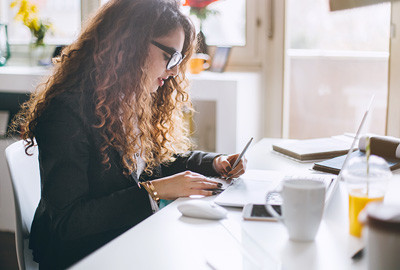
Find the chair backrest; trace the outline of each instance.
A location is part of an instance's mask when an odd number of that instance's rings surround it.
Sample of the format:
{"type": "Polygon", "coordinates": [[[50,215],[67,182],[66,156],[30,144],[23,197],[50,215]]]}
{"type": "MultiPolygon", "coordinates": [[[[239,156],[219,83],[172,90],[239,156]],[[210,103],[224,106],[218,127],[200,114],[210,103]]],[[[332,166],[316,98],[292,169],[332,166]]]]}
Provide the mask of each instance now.
{"type": "Polygon", "coordinates": [[[38,264],[33,261],[32,254],[28,246],[30,230],[36,208],[37,208],[40,198],[40,177],[37,145],[29,149],[30,156],[26,155],[25,150],[24,141],[20,140],[12,144],[6,148],[5,152],[12,183],[15,204],[16,226],[15,236],[18,262],[20,269],[38,269],[38,264]]]}

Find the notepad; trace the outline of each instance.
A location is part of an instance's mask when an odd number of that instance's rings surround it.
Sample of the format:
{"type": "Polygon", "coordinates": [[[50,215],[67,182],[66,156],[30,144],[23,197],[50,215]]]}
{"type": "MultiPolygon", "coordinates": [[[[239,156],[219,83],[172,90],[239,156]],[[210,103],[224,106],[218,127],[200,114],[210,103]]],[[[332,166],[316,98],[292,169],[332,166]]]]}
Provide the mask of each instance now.
{"type": "Polygon", "coordinates": [[[343,155],[347,153],[350,149],[353,138],[343,135],[331,137],[311,139],[299,140],[287,140],[277,143],[273,144],[272,148],[275,151],[300,161],[305,161],[327,159],[343,155]]]}

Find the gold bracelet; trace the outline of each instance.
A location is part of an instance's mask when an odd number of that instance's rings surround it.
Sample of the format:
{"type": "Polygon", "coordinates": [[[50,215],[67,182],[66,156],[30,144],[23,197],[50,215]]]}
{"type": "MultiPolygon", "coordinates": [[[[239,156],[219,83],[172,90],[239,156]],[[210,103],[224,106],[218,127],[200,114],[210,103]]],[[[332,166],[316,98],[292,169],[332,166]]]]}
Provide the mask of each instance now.
{"type": "Polygon", "coordinates": [[[158,196],[158,192],[156,191],[154,185],[150,182],[152,181],[148,181],[144,182],[141,182],[139,183],[143,186],[153,199],[154,200],[158,203],[160,199],[158,196]]]}

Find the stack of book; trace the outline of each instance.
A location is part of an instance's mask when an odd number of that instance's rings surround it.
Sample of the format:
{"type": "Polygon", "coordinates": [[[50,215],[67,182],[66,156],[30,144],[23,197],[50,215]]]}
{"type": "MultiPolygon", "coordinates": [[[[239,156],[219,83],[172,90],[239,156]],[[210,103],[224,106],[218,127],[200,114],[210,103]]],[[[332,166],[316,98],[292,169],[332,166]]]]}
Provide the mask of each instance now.
{"type": "MultiPolygon", "coordinates": [[[[296,160],[304,162],[310,161],[323,160],[314,163],[313,169],[319,171],[335,174],[339,174],[347,154],[350,149],[353,138],[345,135],[344,135],[325,138],[302,140],[288,140],[273,145],[273,150],[296,160]]],[[[400,168],[400,139],[398,138],[386,136],[370,136],[370,144],[371,154],[379,156],[385,159],[389,165],[390,169],[393,170],[400,168]]],[[[350,158],[357,156],[361,156],[365,155],[366,141],[366,136],[362,136],[358,142],[358,148],[351,154],[350,158]]]]}
{"type": "MultiPolygon", "coordinates": [[[[400,168],[400,139],[398,138],[386,136],[370,136],[370,146],[371,154],[379,156],[385,159],[389,166],[392,171],[400,168]]],[[[339,174],[344,162],[346,155],[338,157],[315,163],[313,167],[314,170],[335,174],[339,174]]],[[[367,136],[362,136],[359,141],[358,146],[359,150],[351,153],[350,159],[357,156],[364,156],[365,154],[367,136]]]]}

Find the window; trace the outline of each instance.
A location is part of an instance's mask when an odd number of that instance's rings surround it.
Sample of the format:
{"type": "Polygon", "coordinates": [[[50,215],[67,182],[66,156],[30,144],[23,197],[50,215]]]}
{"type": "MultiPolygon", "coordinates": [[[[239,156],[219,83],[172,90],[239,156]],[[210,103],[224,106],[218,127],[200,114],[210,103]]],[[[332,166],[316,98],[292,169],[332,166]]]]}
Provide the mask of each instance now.
{"type": "MultiPolygon", "coordinates": [[[[215,16],[211,16],[204,22],[204,29],[209,45],[229,45],[233,46],[228,65],[232,66],[260,66],[260,55],[256,30],[260,15],[260,0],[221,0],[211,4],[210,8],[217,10],[219,14],[215,16]]],[[[107,0],[30,0],[37,3],[40,7],[41,18],[49,18],[55,27],[54,36],[47,35],[45,42],[48,44],[68,44],[76,37],[80,30],[81,18],[85,19],[102,4],[109,2],[107,0]],[[68,19],[68,23],[64,22],[68,19]]],[[[30,34],[28,29],[20,23],[13,20],[16,10],[11,10],[9,7],[11,0],[0,0],[0,21],[6,21],[9,25],[9,38],[11,44],[27,44],[30,40],[30,34]]],[[[261,6],[265,5],[261,2],[261,6]]],[[[186,9],[188,13],[188,7],[186,9]]]]}
{"type": "MultiPolygon", "coordinates": [[[[220,0],[209,5],[207,8],[216,12],[216,13],[207,17],[203,24],[203,31],[206,37],[207,43],[208,45],[227,46],[246,46],[246,0],[236,0],[222,1],[220,0]]],[[[189,15],[195,24],[198,31],[199,29],[199,19],[193,15],[189,15]]],[[[188,16],[190,8],[185,5],[182,9],[188,16]]]]}
{"type": "Polygon", "coordinates": [[[376,94],[370,121],[371,125],[363,131],[384,135],[386,131],[386,120],[388,89],[388,74],[391,7],[389,3],[335,12],[329,12],[328,1],[324,0],[288,0],[286,12],[286,42],[285,65],[284,136],[296,139],[329,136],[355,131],[372,95],[376,94]]]}
{"type": "MultiPolygon", "coordinates": [[[[228,63],[228,69],[234,67],[239,67],[243,69],[250,67],[260,67],[261,62],[258,41],[257,28],[259,23],[260,11],[259,7],[264,6],[263,1],[257,0],[220,0],[208,5],[209,8],[217,11],[218,13],[207,18],[204,22],[202,29],[206,37],[207,44],[211,46],[211,54],[215,46],[232,46],[230,57],[228,63]]],[[[199,22],[197,18],[192,16],[192,20],[199,30],[199,22]]],[[[189,15],[189,7],[183,7],[183,12],[189,15]]]]}
{"type": "MultiPolygon", "coordinates": [[[[31,0],[31,2],[37,4],[40,14],[40,19],[48,19],[53,24],[54,28],[53,35],[46,35],[45,42],[48,44],[67,44],[71,43],[80,31],[81,19],[80,7],[81,8],[80,0],[31,0]]],[[[10,4],[13,0],[0,0],[3,1],[2,7],[7,10],[3,15],[8,22],[9,28],[9,39],[11,44],[26,44],[30,42],[30,33],[28,28],[22,25],[22,22],[14,20],[14,17],[17,12],[17,8],[11,9],[10,4]]]]}

